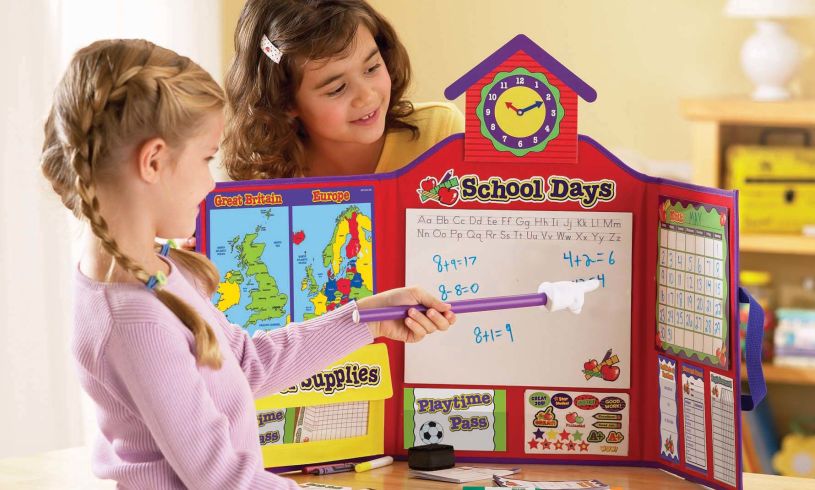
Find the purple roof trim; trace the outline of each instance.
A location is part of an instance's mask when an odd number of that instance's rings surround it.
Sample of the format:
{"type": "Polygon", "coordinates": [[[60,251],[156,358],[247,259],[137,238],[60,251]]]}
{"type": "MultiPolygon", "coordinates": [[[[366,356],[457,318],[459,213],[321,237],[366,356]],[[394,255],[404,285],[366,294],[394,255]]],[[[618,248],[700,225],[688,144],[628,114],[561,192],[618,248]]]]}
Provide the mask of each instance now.
{"type": "Polygon", "coordinates": [[[489,56],[445,89],[444,94],[447,99],[452,100],[457,98],[470,87],[512,55],[521,49],[572,89],[582,98],[588,102],[592,102],[598,97],[595,90],[525,35],[519,34],[489,56]]]}

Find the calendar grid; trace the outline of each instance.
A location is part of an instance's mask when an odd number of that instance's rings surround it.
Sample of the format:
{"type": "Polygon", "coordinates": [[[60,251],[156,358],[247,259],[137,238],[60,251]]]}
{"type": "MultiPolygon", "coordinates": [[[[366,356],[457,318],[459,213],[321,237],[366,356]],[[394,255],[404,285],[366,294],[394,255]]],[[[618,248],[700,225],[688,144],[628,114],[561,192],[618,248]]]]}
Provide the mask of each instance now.
{"type": "Polygon", "coordinates": [[[725,253],[725,240],[723,234],[670,223],[661,222],[659,232],[658,294],[658,329],[661,340],[673,346],[681,352],[701,354],[706,357],[718,358],[725,345],[727,326],[727,303],[725,253]]]}

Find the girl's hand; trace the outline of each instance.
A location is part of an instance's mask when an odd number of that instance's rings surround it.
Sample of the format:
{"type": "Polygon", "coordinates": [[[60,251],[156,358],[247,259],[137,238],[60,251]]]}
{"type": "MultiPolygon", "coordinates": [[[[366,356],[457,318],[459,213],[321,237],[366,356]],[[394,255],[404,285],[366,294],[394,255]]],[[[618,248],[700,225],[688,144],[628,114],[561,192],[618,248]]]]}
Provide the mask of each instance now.
{"type": "Polygon", "coordinates": [[[357,305],[359,310],[383,307],[409,305],[422,305],[428,308],[424,314],[413,308],[409,308],[408,317],[404,319],[367,323],[374,337],[382,336],[395,340],[410,343],[421,341],[425,335],[438,331],[446,331],[456,320],[455,314],[450,310],[451,306],[443,302],[419,287],[408,287],[389,290],[378,294],[357,300],[357,305]]]}

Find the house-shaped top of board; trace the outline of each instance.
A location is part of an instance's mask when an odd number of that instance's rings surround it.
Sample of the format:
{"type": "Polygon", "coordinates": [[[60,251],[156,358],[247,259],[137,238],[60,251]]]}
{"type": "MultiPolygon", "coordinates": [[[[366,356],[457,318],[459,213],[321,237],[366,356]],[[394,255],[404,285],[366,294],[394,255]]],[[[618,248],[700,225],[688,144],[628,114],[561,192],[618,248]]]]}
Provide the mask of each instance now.
{"type": "Polygon", "coordinates": [[[522,34],[513,38],[445,89],[445,96],[452,101],[466,91],[465,136],[465,161],[496,162],[517,161],[523,156],[523,163],[577,163],[577,152],[578,96],[589,102],[596,100],[596,91],[529,38],[522,34]]]}

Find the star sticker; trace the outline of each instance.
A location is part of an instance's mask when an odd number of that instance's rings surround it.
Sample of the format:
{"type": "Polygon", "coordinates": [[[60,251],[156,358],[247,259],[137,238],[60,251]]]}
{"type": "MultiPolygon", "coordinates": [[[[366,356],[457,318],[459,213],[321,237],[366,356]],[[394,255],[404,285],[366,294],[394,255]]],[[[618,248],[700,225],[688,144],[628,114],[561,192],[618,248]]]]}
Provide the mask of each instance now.
{"type": "Polygon", "coordinates": [[[575,451],[576,445],[576,443],[572,441],[570,441],[567,443],[567,447],[569,451],[575,451]]]}
{"type": "Polygon", "coordinates": [[[573,437],[574,441],[582,441],[582,438],[583,434],[577,430],[573,433],[573,437]]]}
{"type": "Polygon", "coordinates": [[[549,431],[548,430],[547,435],[548,439],[552,439],[552,440],[556,439],[558,433],[553,429],[549,431]]]}
{"type": "Polygon", "coordinates": [[[544,435],[543,431],[539,428],[533,433],[537,439],[541,439],[545,436],[544,435]]]}
{"type": "Polygon", "coordinates": [[[546,440],[545,440],[541,443],[544,450],[545,449],[551,449],[552,444],[550,441],[546,440]]]}
{"type": "Polygon", "coordinates": [[[581,442],[579,445],[580,451],[583,452],[587,452],[590,445],[585,442],[581,442]]]}
{"type": "Polygon", "coordinates": [[[558,441],[554,443],[554,445],[556,450],[562,450],[563,448],[563,444],[559,441],[558,441]]]}
{"type": "Polygon", "coordinates": [[[564,429],[563,432],[559,433],[561,440],[569,440],[570,433],[564,429]]]}
{"type": "Polygon", "coordinates": [[[538,444],[537,440],[533,438],[529,442],[528,440],[529,448],[532,449],[537,449],[538,444]]]}

